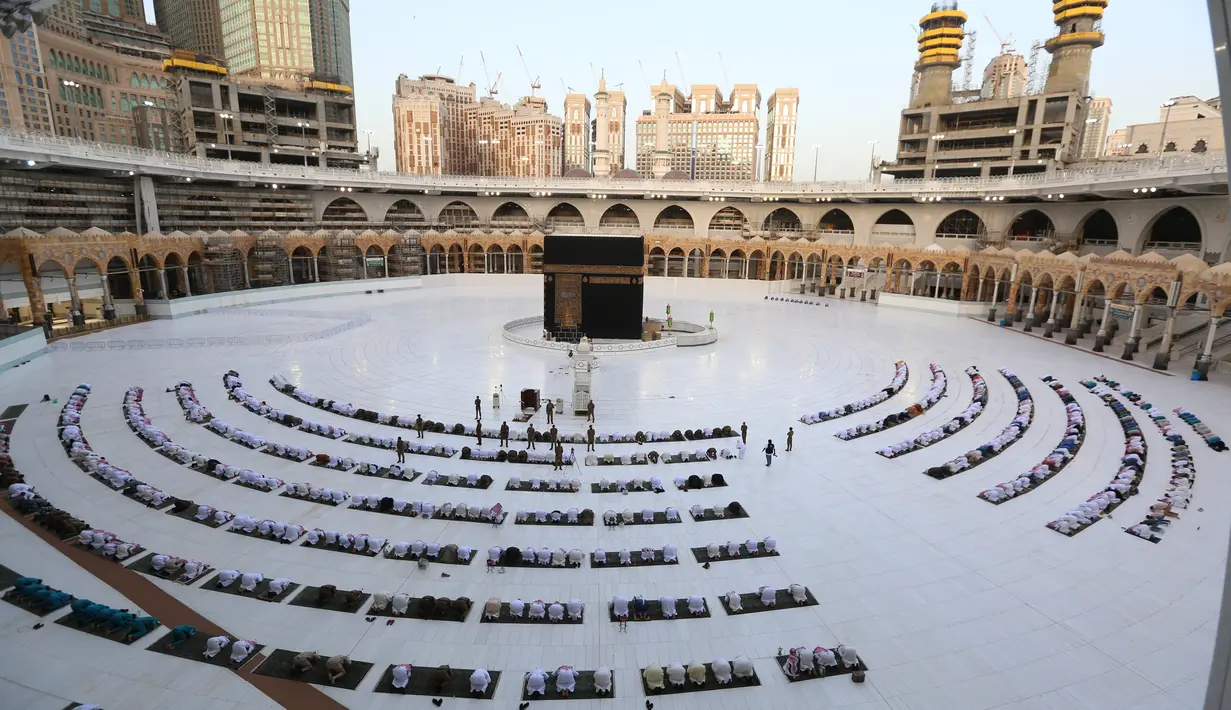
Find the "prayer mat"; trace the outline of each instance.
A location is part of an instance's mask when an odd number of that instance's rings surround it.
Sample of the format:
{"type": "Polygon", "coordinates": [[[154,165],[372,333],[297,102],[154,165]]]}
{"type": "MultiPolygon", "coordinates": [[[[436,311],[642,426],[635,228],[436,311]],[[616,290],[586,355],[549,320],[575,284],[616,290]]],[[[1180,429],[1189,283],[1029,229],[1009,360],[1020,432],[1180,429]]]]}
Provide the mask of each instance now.
{"type": "MultiPolygon", "coordinates": [[[[654,550],[654,557],[653,561],[642,561],[641,550],[630,550],[631,556],[631,565],[626,565],[634,567],[670,565],[679,564],[678,560],[671,562],[665,562],[661,548],[654,550]]],[[[619,552],[606,552],[606,565],[597,565],[593,564],[593,554],[589,555],[592,568],[621,568],[625,566],[620,564],[619,557],[619,552]]]]}
{"type": "Polygon", "coordinates": [[[421,613],[420,604],[422,597],[411,597],[408,604],[406,614],[396,615],[392,613],[392,602],[382,611],[370,608],[364,612],[364,616],[373,616],[391,618],[402,618],[418,620],[434,620],[464,623],[474,606],[473,601],[464,615],[459,618],[451,606],[448,614],[441,616],[436,616],[434,608],[426,616],[421,613]]]}
{"type": "Polygon", "coordinates": [[[291,671],[293,659],[299,652],[284,650],[274,650],[253,672],[255,674],[331,687],[353,690],[357,687],[372,668],[374,664],[351,660],[345,674],[334,683],[330,684],[325,665],[329,657],[322,654],[309,671],[298,673],[291,671]]]}
{"type": "Polygon", "coordinates": [[[3,600],[30,613],[40,617],[44,617],[69,605],[74,598],[70,596],[69,599],[59,606],[45,611],[37,610],[33,603],[23,599],[19,600],[14,595],[14,590],[10,590],[3,595],[3,600]]]}
{"type": "Polygon", "coordinates": [[[483,481],[478,481],[473,485],[468,484],[466,478],[459,478],[457,483],[449,483],[447,476],[439,476],[435,482],[422,481],[423,485],[485,490],[490,487],[492,481],[487,481],[487,485],[483,485],[483,481]]]}
{"type": "Polygon", "coordinates": [[[513,562],[502,560],[493,566],[498,567],[521,568],[554,569],[576,569],[582,567],[581,563],[575,564],[568,562],[566,558],[564,567],[555,567],[549,562],[545,564],[540,564],[536,562],[528,562],[519,558],[513,562]]]}
{"type": "Polygon", "coordinates": [[[189,580],[180,581],[183,574],[182,570],[171,574],[155,571],[153,567],[153,559],[158,553],[150,552],[127,566],[131,570],[154,577],[187,585],[192,585],[199,581],[207,574],[214,569],[206,564],[196,576],[189,580]]]}
{"type": "Polygon", "coordinates": [[[733,675],[729,683],[720,686],[712,669],[712,664],[705,662],[706,676],[705,683],[701,685],[694,684],[691,679],[686,677],[683,686],[674,686],[665,676],[666,665],[663,666],[665,687],[660,690],[651,690],[646,683],[644,677],[644,668],[641,672],[643,691],[649,698],[658,695],[667,695],[757,686],[761,685],[759,677],[755,675],[750,678],[740,678],[733,675]]]}
{"type": "Polygon", "coordinates": [[[86,622],[77,623],[71,613],[55,621],[56,624],[125,645],[130,645],[148,636],[158,629],[161,625],[155,627],[141,637],[130,641],[124,639],[127,632],[127,627],[121,627],[109,636],[102,623],[92,630],[86,622]]]}
{"type": "Polygon", "coordinates": [[[137,494],[137,488],[125,488],[122,492],[126,498],[137,502],[152,510],[165,510],[176,504],[175,501],[171,500],[171,496],[167,496],[162,502],[162,505],[155,505],[152,503],[148,503],[140,498],[137,494]]]}
{"type": "Polygon", "coordinates": [[[610,692],[599,694],[595,688],[594,677],[594,671],[576,671],[574,692],[569,692],[566,697],[556,690],[554,670],[548,676],[545,694],[529,695],[526,690],[525,676],[523,675],[521,701],[576,700],[597,700],[615,697],[615,690],[614,673],[612,679],[610,692]]]}
{"type": "Polygon", "coordinates": [[[0,565],[0,589],[5,589],[14,586],[15,581],[23,576],[13,570],[2,565],[0,565]]]}
{"type": "Polygon", "coordinates": [[[279,496],[316,504],[324,505],[330,507],[336,507],[340,505],[339,503],[333,502],[333,500],[325,501],[323,497],[315,500],[306,495],[301,496],[290,492],[288,490],[284,490],[279,496]]]}
{"type": "Polygon", "coordinates": [[[559,510],[555,512],[561,512],[562,518],[559,522],[553,522],[549,513],[548,520],[541,522],[537,521],[537,517],[533,513],[529,515],[525,521],[515,520],[515,525],[542,526],[556,526],[560,527],[579,526],[593,526],[593,521],[587,523],[579,522],[568,522],[566,514],[559,510]]]}
{"type": "MultiPolygon", "coordinates": [[[[272,532],[268,535],[262,535],[259,531],[259,529],[255,529],[250,533],[245,532],[241,529],[236,529],[228,527],[229,532],[247,537],[264,540],[276,543],[287,544],[291,544],[283,540],[273,536],[272,532]]],[[[232,520],[227,523],[228,526],[234,521],[232,520]]]]}
{"type": "Polygon", "coordinates": [[[728,615],[743,614],[798,608],[818,605],[817,601],[809,589],[805,588],[805,592],[807,600],[807,604],[797,604],[787,589],[780,589],[776,590],[775,606],[771,607],[762,604],[759,592],[744,593],[740,594],[741,606],[741,612],[732,612],[728,605],[725,594],[720,596],[720,602],[728,615]]]}
{"type": "MultiPolygon", "coordinates": [[[[704,612],[695,616],[689,611],[687,597],[676,599],[676,617],[668,618],[663,615],[661,602],[657,599],[651,600],[646,600],[648,618],[636,618],[631,598],[629,601],[629,613],[628,622],[669,621],[685,619],[710,618],[710,612],[707,600],[703,599],[705,606],[704,612]]],[[[620,620],[615,616],[613,606],[608,602],[609,620],[617,624],[620,620]]]]}
{"type": "Polygon", "coordinates": [[[237,670],[255,657],[266,646],[256,643],[255,648],[243,662],[236,664],[231,663],[231,648],[229,644],[212,657],[208,658],[204,655],[210,634],[198,630],[196,634],[179,645],[171,649],[165,648],[171,636],[166,635],[147,647],[147,650],[179,658],[198,662],[217,667],[231,668],[237,670]]]}
{"type": "Polygon", "coordinates": [[[348,468],[341,465],[341,461],[338,466],[331,466],[327,463],[320,463],[314,460],[308,464],[314,467],[324,468],[337,471],[350,473],[360,466],[363,462],[355,462],[355,465],[348,468]]]}
{"type": "Polygon", "coordinates": [[[727,548],[726,544],[720,544],[720,556],[712,559],[708,556],[707,547],[699,547],[691,548],[696,560],[701,563],[735,560],[757,559],[767,557],[779,556],[780,552],[766,553],[763,543],[758,543],[758,555],[750,555],[748,550],[745,544],[741,543],[739,547],[740,555],[736,557],[731,556],[727,554],[727,548]]]}
{"type": "MultiPolygon", "coordinates": [[[[526,604],[521,617],[513,616],[510,611],[510,604],[502,601],[499,618],[490,619],[484,614],[480,603],[480,623],[534,624],[543,625],[578,625],[584,623],[585,609],[583,608],[582,619],[570,619],[566,610],[564,619],[560,621],[550,621],[545,614],[544,618],[534,619],[529,618],[529,601],[526,604]]],[[[545,602],[545,607],[549,605],[553,602],[545,602]]]]}
{"type": "Polygon", "coordinates": [[[682,523],[682,518],[672,521],[667,520],[665,511],[654,511],[652,517],[649,521],[645,520],[641,512],[634,512],[632,522],[624,522],[622,517],[618,517],[616,525],[607,527],[616,527],[628,525],[676,524],[682,523]]]}
{"type": "MultiPolygon", "coordinates": [[[[470,558],[464,561],[459,559],[455,548],[446,547],[442,547],[440,554],[437,558],[427,558],[429,564],[444,564],[464,566],[468,566],[475,558],[475,554],[473,551],[470,558]]],[[[382,556],[387,559],[406,562],[417,563],[419,558],[408,551],[404,558],[400,558],[395,556],[392,551],[392,545],[387,547],[382,556]]]]}
{"type": "Polygon", "coordinates": [[[724,515],[721,517],[715,515],[713,508],[704,508],[701,517],[692,516],[692,519],[696,522],[748,518],[749,516],[746,509],[741,506],[740,515],[732,515],[729,510],[724,510],[724,515]]]}
{"type": "MultiPolygon", "coordinates": [[[[394,666],[389,665],[376,686],[373,692],[424,696],[476,698],[470,691],[470,677],[475,669],[451,669],[453,678],[442,687],[437,685],[433,678],[437,667],[417,666],[412,670],[406,688],[398,689],[392,686],[392,670],[394,666]]],[[[486,692],[481,699],[492,700],[502,673],[488,669],[491,679],[486,692]]]]}
{"type": "Polygon", "coordinates": [[[239,588],[241,580],[237,578],[232,584],[226,587],[217,587],[217,575],[216,575],[198,588],[202,589],[276,603],[284,599],[301,586],[295,582],[285,588],[282,593],[273,598],[267,598],[270,583],[275,579],[267,576],[256,586],[252,592],[241,592],[239,588]]]}
{"type": "Polygon", "coordinates": [[[508,512],[504,511],[500,514],[499,518],[494,521],[481,517],[474,519],[466,517],[443,516],[438,508],[431,517],[431,519],[452,522],[465,522],[492,525],[501,525],[508,516],[508,512]]]}
{"type": "Polygon", "coordinates": [[[288,603],[292,606],[305,607],[352,614],[357,613],[371,598],[372,594],[364,593],[354,604],[348,604],[346,600],[347,594],[350,590],[339,589],[328,603],[324,605],[318,604],[317,598],[320,587],[306,586],[288,603]]]}
{"type": "Polygon", "coordinates": [[[172,510],[168,510],[166,514],[198,524],[204,525],[211,528],[217,528],[228,523],[217,523],[212,512],[205,520],[197,520],[195,516],[200,506],[195,504],[177,514],[172,510]]]}
{"type": "Polygon", "coordinates": [[[541,493],[575,493],[580,492],[575,490],[557,488],[553,489],[548,488],[545,482],[541,481],[539,489],[533,489],[531,481],[521,480],[518,486],[514,487],[510,480],[506,485],[505,490],[510,491],[532,492],[541,493]]]}
{"type": "MultiPolygon", "coordinates": [[[[857,670],[867,671],[868,667],[857,654],[858,663],[857,667],[847,667],[839,657],[837,666],[823,667],[823,671],[818,670],[807,674],[802,673],[793,678],[786,676],[791,683],[823,678],[830,678],[850,674],[857,670]]],[[[778,667],[786,674],[786,665],[789,655],[780,655],[775,657],[778,667]]]]}

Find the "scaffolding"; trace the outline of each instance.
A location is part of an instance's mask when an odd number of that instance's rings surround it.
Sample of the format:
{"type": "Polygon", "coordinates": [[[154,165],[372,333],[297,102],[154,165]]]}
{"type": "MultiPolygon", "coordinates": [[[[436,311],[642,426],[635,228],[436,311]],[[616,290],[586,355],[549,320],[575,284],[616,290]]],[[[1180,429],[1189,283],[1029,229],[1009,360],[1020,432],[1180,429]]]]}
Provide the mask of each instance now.
{"type": "Polygon", "coordinates": [[[363,255],[355,243],[354,237],[348,233],[342,233],[331,238],[321,251],[318,264],[320,281],[336,281],[357,280],[364,277],[362,263],[363,255]]]}
{"type": "Polygon", "coordinates": [[[424,272],[424,263],[425,255],[420,243],[420,235],[414,231],[403,233],[401,241],[392,246],[387,257],[387,261],[390,277],[418,276],[424,272]]]}
{"type": "Polygon", "coordinates": [[[289,260],[286,251],[280,246],[278,237],[258,237],[250,257],[250,277],[251,285],[255,288],[283,286],[290,284],[289,271],[289,260]]]}
{"type": "Polygon", "coordinates": [[[243,256],[232,240],[228,238],[216,240],[210,239],[205,248],[204,268],[208,276],[208,280],[212,285],[213,292],[217,293],[242,290],[245,286],[243,256]]]}
{"type": "Polygon", "coordinates": [[[272,149],[277,146],[279,133],[278,129],[275,93],[281,90],[279,86],[272,84],[266,84],[264,87],[263,98],[266,123],[266,130],[268,146],[272,149]]]}

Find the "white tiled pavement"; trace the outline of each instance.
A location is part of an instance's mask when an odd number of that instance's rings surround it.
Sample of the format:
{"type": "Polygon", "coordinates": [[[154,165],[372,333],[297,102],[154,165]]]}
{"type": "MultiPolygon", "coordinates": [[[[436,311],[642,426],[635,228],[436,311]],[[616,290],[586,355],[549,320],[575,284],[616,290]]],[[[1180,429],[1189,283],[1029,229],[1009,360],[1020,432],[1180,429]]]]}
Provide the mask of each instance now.
{"type": "MultiPolygon", "coordinates": [[[[1226,460],[1190,435],[1199,474],[1193,505],[1156,546],[1124,534],[1166,485],[1167,449],[1157,430],[1142,420],[1152,454],[1140,495],[1071,540],[1044,528],[1044,523],[1103,487],[1113,474],[1123,439],[1109,410],[1077,384],[1079,379],[1105,373],[1167,410],[1182,405],[1231,436],[1228,387],[1163,375],[971,321],[831,300],[825,308],[764,301],[765,284],[650,279],[644,310],[702,323],[713,309],[722,340],[711,347],[604,357],[595,381],[599,431],[750,425],[747,459],[675,466],[575,469],[587,484],[604,476],[723,472],[731,487],[701,492],[607,496],[504,492],[507,478],[551,469],[408,456],[415,468],[492,474],[493,488],[475,492],[372,479],[287,462],[243,449],[183,420],[169,385],[191,380],[202,403],[236,426],[313,449],[391,464],[393,453],[336,442],[271,424],[227,400],[220,380],[226,369],[239,370],[249,391],[288,411],[362,431],[390,430],[322,413],[277,394],[265,380],[277,371],[313,392],[362,406],[447,421],[472,421],[474,395],[483,394],[486,425],[498,424],[488,394],[500,384],[511,401],[524,386],[567,398],[570,380],[550,373],[564,358],[509,344],[499,335],[502,322],[539,312],[542,280],[534,277],[469,277],[455,286],[295,303],[294,309],[373,315],[373,323],[322,342],[289,346],[55,353],[0,376],[0,405],[32,402],[17,424],[13,456],[20,470],[55,504],[151,549],[305,583],[456,597],[581,598],[588,616],[580,627],[479,625],[477,608],[464,624],[414,620],[369,624],[362,617],[265,603],[159,582],[165,589],[224,627],[273,647],[348,654],[377,666],[356,691],[325,691],[352,708],[430,707],[426,698],[399,698],[370,692],[385,664],[396,662],[505,670],[494,702],[448,699],[448,707],[515,707],[521,673],[536,666],[616,669],[616,699],[566,703],[571,708],[643,708],[638,669],[648,664],[747,655],[755,660],[762,687],[654,698],[659,710],[834,707],[902,710],[1198,708],[1205,689],[1226,555],[1231,494],[1226,460]],[[617,550],[674,542],[684,554],[680,566],[621,570],[511,570],[488,576],[480,560],[468,567],[434,566],[423,574],[408,564],[277,545],[181,521],[126,500],[75,469],[54,439],[58,405],[35,404],[44,391],[62,400],[80,380],[94,385],[82,426],[94,449],[166,492],[233,511],[388,538],[467,544],[481,551],[493,544],[617,550]],[[744,503],[748,519],[624,529],[492,526],[399,518],[325,507],[239,488],[176,466],[144,446],[121,421],[120,398],[132,383],[146,388],[146,413],[179,444],[287,480],[437,502],[503,503],[506,508],[633,508],[744,503]],[[1060,400],[1037,378],[1048,373],[1062,379],[1086,409],[1090,435],[1074,463],[1034,493],[995,507],[974,494],[1034,464],[1061,438],[1064,422],[1060,400]],[[920,473],[994,436],[1014,415],[1012,391],[996,369],[1007,365],[1023,379],[1038,403],[1035,424],[1009,454],[940,483],[920,473]],[[772,660],[780,646],[854,644],[871,669],[863,686],[844,677],[789,685],[772,660]],[[711,619],[631,625],[626,635],[606,621],[605,603],[615,594],[682,595],[703,592],[716,613],[711,619]],[[953,439],[891,461],[874,450],[948,420],[970,402],[970,381],[961,371],[973,363],[986,375],[991,393],[987,412],[953,439]],[[926,389],[930,361],[941,362],[950,378],[950,394],[920,421],[848,443],[832,432],[898,410],[926,389]],[[719,593],[806,584],[821,602],[815,607],[729,618],[718,606],[719,593]],[[860,398],[886,384],[899,357],[911,365],[911,382],[891,402],[842,420],[805,427],[798,415],[860,398]],[[775,535],[782,556],[699,566],[688,546],[775,535]],[[769,436],[781,447],[792,424],[796,446],[767,469],[757,453],[769,436]]],[[[59,708],[69,700],[97,702],[108,708],[257,708],[272,702],[228,672],[123,646],[54,626],[31,632],[32,616],[0,603],[0,708],[59,708]]],[[[0,563],[99,602],[114,597],[102,584],[0,517],[0,563]]],[[[144,324],[93,336],[100,339],[317,331],[320,320],[235,313],[144,324]]],[[[562,431],[582,431],[581,418],[559,417],[562,431]]]]}

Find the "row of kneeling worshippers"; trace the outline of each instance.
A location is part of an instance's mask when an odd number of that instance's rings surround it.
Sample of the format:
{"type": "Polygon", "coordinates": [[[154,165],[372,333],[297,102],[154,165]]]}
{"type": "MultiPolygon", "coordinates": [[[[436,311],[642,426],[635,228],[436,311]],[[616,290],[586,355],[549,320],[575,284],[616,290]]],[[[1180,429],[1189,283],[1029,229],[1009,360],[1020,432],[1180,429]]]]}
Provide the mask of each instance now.
{"type": "MultiPolygon", "coordinates": [[[[530,490],[536,491],[541,490],[553,491],[576,492],[581,490],[581,478],[567,478],[563,477],[543,478],[534,476],[525,481],[530,484],[530,490]]],[[[509,478],[508,488],[520,488],[523,482],[522,478],[516,475],[509,478]]],[[[467,485],[473,486],[475,484],[467,477],[467,485]]],[[[453,476],[450,476],[450,485],[457,485],[452,480],[453,476]]]]}
{"type": "Polygon", "coordinates": [[[828,670],[837,668],[841,658],[841,664],[850,669],[858,668],[860,664],[856,651],[853,647],[840,644],[837,648],[832,650],[824,647],[817,646],[810,650],[803,646],[791,649],[787,659],[783,666],[783,670],[788,677],[793,678],[814,674],[825,675],[828,670]]]}
{"type": "Polygon", "coordinates": [[[199,561],[159,553],[153,556],[150,561],[151,569],[158,575],[168,579],[173,579],[178,582],[187,584],[198,578],[210,569],[209,564],[199,561]]]}
{"type": "Polygon", "coordinates": [[[112,558],[116,560],[124,560],[145,549],[139,544],[121,540],[114,534],[100,529],[88,529],[80,532],[77,541],[79,546],[91,549],[105,557],[112,558]]]}
{"type": "Polygon", "coordinates": [[[1064,387],[1053,388],[1067,396],[1069,400],[1066,404],[1066,428],[1062,441],[1040,463],[1013,479],[981,492],[978,496],[991,502],[996,503],[1012,498],[1029,490],[1049,479],[1065,467],[1075,455],[1084,437],[1084,412],[1064,387]]]}
{"type": "MultiPolygon", "coordinates": [[[[636,513],[630,509],[626,509],[618,514],[613,510],[604,511],[602,518],[605,525],[612,526],[619,524],[634,524],[636,520],[636,513]]],[[[665,520],[670,523],[681,522],[679,511],[673,507],[668,507],[664,512],[665,520]]],[[[653,523],[656,512],[648,508],[643,508],[640,512],[642,523],[653,523]]]]}
{"type": "MultiPolygon", "coordinates": [[[[652,665],[645,668],[642,674],[646,687],[651,691],[665,690],[667,682],[674,687],[684,687],[687,681],[701,687],[706,683],[707,671],[705,664],[694,661],[686,666],[678,662],[673,662],[664,668],[658,665],[652,665]]],[[[755,670],[751,661],[743,656],[738,656],[730,662],[721,657],[710,664],[715,677],[720,685],[729,684],[733,678],[750,679],[755,677],[755,670]]]]}
{"type": "Polygon", "coordinates": [[[1015,417],[998,435],[983,445],[955,458],[939,467],[930,468],[927,473],[933,477],[944,478],[977,465],[983,461],[998,454],[1005,448],[1020,438],[1033,421],[1034,403],[1032,397],[1021,381],[1010,370],[1002,369],[1001,373],[1007,378],[1014,388],[1018,403],[1015,417]]]}
{"type": "MultiPolygon", "coordinates": [[[[238,591],[251,593],[260,584],[266,579],[261,573],[253,572],[240,573],[236,570],[220,570],[216,579],[215,586],[221,589],[229,588],[238,581],[238,591]]],[[[269,598],[276,598],[284,592],[294,584],[290,578],[281,577],[271,580],[267,590],[263,595],[269,598]]]]}
{"type": "MultiPolygon", "coordinates": [[[[434,470],[426,472],[423,483],[431,485],[440,485],[475,487],[488,487],[493,479],[487,474],[480,475],[471,472],[463,476],[456,473],[442,475],[434,470]]],[[[564,479],[550,479],[552,483],[552,490],[556,490],[555,485],[564,479]]],[[[540,480],[536,478],[534,482],[540,480]]]]}
{"type": "Polygon", "coordinates": [[[412,517],[441,517],[470,520],[498,521],[503,514],[502,504],[487,506],[469,505],[464,502],[448,503],[438,506],[434,503],[420,500],[408,501],[404,499],[374,494],[355,494],[351,499],[351,508],[363,508],[376,511],[406,514],[412,517]]]}
{"type": "Polygon", "coordinates": [[[1146,445],[1135,420],[1120,401],[1115,398],[1112,390],[1104,385],[1098,385],[1092,389],[1117,415],[1121,422],[1125,438],[1125,455],[1121,458],[1120,466],[1111,482],[1101,491],[1092,496],[1049,523],[1048,527],[1065,534],[1073,534],[1096,521],[1109,509],[1117,506],[1129,497],[1136,494],[1145,469],[1146,445]]]}
{"type": "MultiPolygon", "coordinates": [[[[661,478],[657,476],[653,476],[648,479],[638,478],[627,479],[619,478],[613,481],[605,477],[600,479],[598,486],[600,492],[629,492],[652,491],[658,493],[665,492],[665,487],[661,478]]],[[[679,490],[693,490],[714,487],[721,487],[727,485],[722,473],[700,475],[694,474],[688,476],[680,475],[673,478],[673,485],[679,490]]]]}
{"type": "Polygon", "coordinates": [[[566,511],[555,510],[551,511],[540,509],[535,511],[519,510],[516,515],[515,520],[520,523],[532,522],[543,523],[592,524],[595,515],[591,509],[580,510],[576,508],[571,508],[566,511]]]}
{"type": "MultiPolygon", "coordinates": [[[[643,595],[636,595],[630,599],[621,595],[616,595],[611,601],[611,610],[614,617],[619,621],[636,620],[648,620],[650,614],[649,603],[643,595]]],[[[709,612],[704,599],[701,595],[694,594],[686,598],[688,612],[693,616],[704,616],[709,612]]],[[[663,617],[667,619],[675,618],[677,614],[678,599],[670,595],[664,595],[658,599],[663,617]]]]}
{"type": "Polygon", "coordinates": [[[835,436],[844,440],[852,439],[903,423],[918,416],[937,403],[947,390],[947,376],[934,362],[931,366],[932,372],[932,384],[924,397],[901,412],[890,414],[879,420],[847,429],[836,433],[835,436]]]}
{"type": "Polygon", "coordinates": [[[972,378],[974,392],[971,403],[965,409],[943,425],[927,431],[915,437],[879,449],[877,453],[888,458],[893,458],[902,454],[930,446],[947,438],[968,425],[983,411],[987,398],[987,388],[985,380],[972,366],[966,371],[972,378]]]}
{"type": "Polygon", "coordinates": [[[523,549],[516,547],[505,548],[498,546],[494,546],[488,549],[488,566],[511,565],[520,563],[546,566],[563,567],[567,565],[580,565],[585,558],[585,554],[579,549],[567,551],[563,548],[552,549],[545,547],[538,548],[528,547],[523,549]]]}
{"type": "MultiPolygon", "coordinates": [[[[777,602],[777,589],[772,586],[761,586],[758,590],[759,599],[762,605],[769,608],[775,607],[777,602]]],[[[796,605],[803,605],[809,603],[806,586],[792,583],[788,588],[788,592],[796,605]]],[[[733,613],[743,612],[741,595],[733,590],[724,595],[728,609],[733,613]]]]}
{"type": "Polygon", "coordinates": [[[196,423],[204,423],[213,416],[211,412],[199,403],[191,384],[182,380],[174,389],[178,401],[185,414],[185,418],[196,423]]]}
{"type": "Polygon", "coordinates": [[[471,547],[452,544],[444,545],[434,541],[430,542],[425,542],[421,540],[410,542],[404,540],[393,543],[389,554],[393,557],[401,559],[408,557],[412,559],[417,559],[424,556],[430,560],[439,558],[443,552],[453,551],[459,561],[465,562],[469,561],[474,551],[471,547]]]}
{"type": "Polygon", "coordinates": [[[1182,420],[1190,425],[1198,435],[1202,437],[1209,447],[1219,452],[1223,452],[1228,450],[1227,444],[1205,424],[1191,412],[1185,408],[1181,407],[1172,411],[1182,420]]]}
{"type": "MultiPolygon", "coordinates": [[[[471,672],[469,680],[470,691],[473,696],[481,698],[486,694],[492,681],[491,673],[483,668],[478,668],[471,672]]],[[[392,686],[396,689],[403,690],[408,687],[414,669],[413,664],[396,664],[391,670],[392,678],[392,686]]],[[[434,686],[436,690],[442,689],[452,682],[454,675],[452,670],[448,665],[430,669],[430,685],[434,686]]]]}
{"type": "Polygon", "coordinates": [[[246,514],[240,514],[232,518],[230,529],[248,534],[256,533],[264,537],[268,537],[288,543],[293,542],[306,532],[304,527],[300,525],[286,522],[255,518],[246,514]]]}
{"type": "MultiPolygon", "coordinates": [[[[535,669],[527,673],[525,677],[525,694],[530,697],[546,695],[548,680],[554,680],[555,691],[563,697],[575,692],[578,673],[572,666],[565,665],[550,673],[541,669],[535,669]]],[[[609,694],[612,690],[612,675],[610,669],[604,666],[594,672],[595,692],[599,695],[609,694]]]]}
{"type": "Polygon", "coordinates": [[[102,631],[108,636],[119,632],[124,642],[129,643],[144,636],[159,626],[159,621],[152,617],[135,615],[127,609],[117,609],[82,598],[73,600],[70,605],[71,611],[66,617],[67,621],[93,629],[102,631]]]}
{"type": "Polygon", "coordinates": [[[306,546],[336,546],[344,551],[367,552],[374,554],[381,552],[385,546],[388,538],[371,536],[365,533],[353,534],[340,532],[332,530],[326,531],[318,528],[310,530],[304,532],[306,546]]]}
{"type": "Polygon", "coordinates": [[[729,541],[724,544],[720,543],[709,543],[706,547],[708,559],[717,559],[722,557],[724,549],[727,556],[736,557],[741,555],[740,545],[745,544],[749,555],[756,556],[759,550],[758,543],[763,544],[767,554],[774,554],[776,550],[776,538],[771,536],[759,541],[749,538],[744,544],[737,541],[729,541]]]}
{"type": "Polygon", "coordinates": [[[906,363],[899,360],[895,365],[895,374],[889,386],[884,388],[872,395],[852,403],[827,410],[822,410],[814,414],[808,414],[801,417],[801,421],[808,424],[812,424],[842,417],[871,407],[884,401],[898,392],[904,385],[908,377],[909,372],[906,363]]]}
{"type": "MultiPolygon", "coordinates": [[[[418,604],[418,616],[422,618],[440,618],[451,616],[461,619],[467,614],[471,606],[471,599],[464,597],[454,599],[427,596],[420,598],[418,604]]],[[[408,594],[385,591],[373,593],[373,602],[370,608],[373,611],[383,613],[387,612],[394,616],[403,616],[407,614],[411,598],[408,594]]]]}
{"type": "MultiPolygon", "coordinates": [[[[508,616],[514,618],[543,619],[555,622],[570,620],[582,620],[584,611],[584,604],[581,600],[573,599],[566,602],[537,600],[528,603],[517,597],[508,602],[509,607],[508,616]]],[[[493,597],[487,600],[484,607],[484,617],[488,619],[500,619],[502,615],[502,600],[493,597]]]]}

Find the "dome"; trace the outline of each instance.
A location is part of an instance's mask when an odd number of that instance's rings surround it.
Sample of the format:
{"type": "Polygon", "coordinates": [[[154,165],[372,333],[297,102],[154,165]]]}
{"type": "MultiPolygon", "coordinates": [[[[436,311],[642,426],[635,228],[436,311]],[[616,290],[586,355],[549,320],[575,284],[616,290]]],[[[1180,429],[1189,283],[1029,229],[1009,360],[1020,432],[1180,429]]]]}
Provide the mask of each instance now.
{"type": "Polygon", "coordinates": [[[1133,260],[1134,257],[1126,251],[1122,250],[1117,250],[1103,257],[1106,260],[1133,260]]]}
{"type": "Polygon", "coordinates": [[[1070,251],[1067,251],[1055,256],[1055,260],[1076,264],[1081,263],[1081,261],[1077,256],[1077,255],[1070,251]]]}
{"type": "Polygon", "coordinates": [[[628,168],[624,168],[615,173],[614,179],[627,180],[637,180],[641,179],[641,175],[636,171],[628,168]]]}
{"type": "Polygon", "coordinates": [[[988,246],[983,249],[979,253],[987,255],[997,255],[1001,253],[1000,250],[992,246],[988,246]]]}
{"type": "Polygon", "coordinates": [[[674,180],[678,181],[691,179],[688,174],[677,170],[672,170],[665,174],[662,179],[665,180],[674,180]]]}
{"type": "Polygon", "coordinates": [[[954,254],[970,254],[971,250],[964,245],[959,244],[948,251],[954,254]]]}
{"type": "Polygon", "coordinates": [[[1167,259],[1156,252],[1152,251],[1136,257],[1136,261],[1150,263],[1166,263],[1167,259]]]}
{"type": "Polygon", "coordinates": [[[1191,254],[1183,254],[1170,260],[1170,262],[1183,272],[1200,274],[1210,267],[1201,259],[1191,254]]]}
{"type": "Polygon", "coordinates": [[[946,250],[942,247],[935,243],[933,243],[921,250],[926,253],[946,253],[946,250]]]}
{"type": "Polygon", "coordinates": [[[574,179],[581,179],[593,177],[590,172],[582,168],[571,168],[562,175],[563,178],[574,179]]]}

